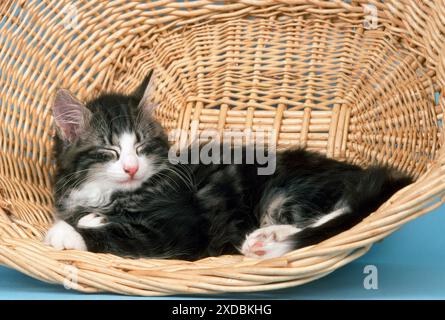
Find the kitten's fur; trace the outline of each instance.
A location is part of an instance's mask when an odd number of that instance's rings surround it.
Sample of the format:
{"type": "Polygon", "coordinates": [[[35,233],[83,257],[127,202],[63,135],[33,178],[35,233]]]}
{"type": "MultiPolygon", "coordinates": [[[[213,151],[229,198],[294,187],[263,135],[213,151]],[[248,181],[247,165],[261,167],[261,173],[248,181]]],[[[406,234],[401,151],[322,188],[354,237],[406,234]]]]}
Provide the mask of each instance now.
{"type": "Polygon", "coordinates": [[[58,130],[54,153],[57,163],[54,196],[59,220],[47,234],[46,242],[60,249],[76,249],[112,253],[124,256],[177,258],[192,260],[204,257],[241,252],[248,256],[266,258],[279,256],[292,250],[317,243],[350,228],[376,209],[395,192],[411,182],[410,178],[388,168],[376,167],[364,169],[297,148],[280,152],[276,156],[276,172],[271,175],[258,175],[259,163],[249,164],[172,164],[167,160],[169,145],[166,135],[157,121],[153,118],[147,92],[151,87],[147,78],[133,95],[105,94],[83,105],[65,90],[58,91],[54,105],[54,114],[58,130]],[[137,161],[138,170],[130,181],[124,168],[128,165],[128,158],[137,161]]]}

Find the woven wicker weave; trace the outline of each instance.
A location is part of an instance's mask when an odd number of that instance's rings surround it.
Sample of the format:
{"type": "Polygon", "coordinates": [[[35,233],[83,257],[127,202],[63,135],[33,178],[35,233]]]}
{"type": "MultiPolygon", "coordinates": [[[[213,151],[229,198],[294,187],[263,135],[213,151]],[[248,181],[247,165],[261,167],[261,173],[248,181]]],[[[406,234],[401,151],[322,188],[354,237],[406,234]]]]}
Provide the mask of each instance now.
{"type": "Polygon", "coordinates": [[[162,295],[180,293],[246,292],[295,286],[322,277],[365,253],[373,243],[383,238],[407,222],[440,205],[444,200],[445,182],[442,121],[444,101],[442,96],[435,103],[434,94],[445,86],[445,1],[321,1],[317,0],[259,1],[192,1],[178,2],[166,0],[152,2],[125,0],[103,1],[6,1],[0,3],[0,263],[47,282],[63,283],[72,276],[77,279],[74,289],[87,292],[104,291],[137,295],[162,295]],[[101,91],[111,89],[130,93],[151,68],[157,69],[158,79],[154,94],[160,104],[157,115],[166,129],[215,128],[220,131],[248,129],[271,129],[280,147],[299,144],[332,157],[361,165],[377,162],[389,164],[414,175],[417,181],[396,194],[377,211],[354,228],[320,244],[293,252],[282,258],[260,261],[239,256],[226,256],[193,262],[148,259],[132,260],[109,255],[72,251],[57,251],[39,242],[52,222],[51,174],[55,171],[51,159],[52,134],[51,102],[57,87],[69,88],[82,99],[88,99],[101,91]]]}

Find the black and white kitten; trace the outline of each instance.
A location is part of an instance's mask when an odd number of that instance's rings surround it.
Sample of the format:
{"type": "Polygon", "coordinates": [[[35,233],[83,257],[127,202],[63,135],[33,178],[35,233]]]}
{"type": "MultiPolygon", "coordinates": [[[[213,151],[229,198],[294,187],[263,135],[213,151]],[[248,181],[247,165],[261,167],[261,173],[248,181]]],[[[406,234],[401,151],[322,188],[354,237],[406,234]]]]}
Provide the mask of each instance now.
{"type": "MultiPolygon", "coordinates": [[[[171,163],[168,156],[170,146],[166,135],[158,122],[152,116],[152,105],[147,97],[151,87],[148,77],[133,95],[104,94],[84,105],[65,90],[58,90],[53,108],[57,132],[54,155],[57,162],[54,192],[58,220],[48,232],[45,242],[58,249],[73,249],[112,253],[124,256],[139,257],[174,258],[192,260],[204,257],[241,252],[247,256],[261,258],[278,257],[292,250],[317,243],[350,228],[374,211],[395,192],[411,182],[410,178],[389,168],[375,167],[364,169],[297,148],[274,153],[276,170],[272,175],[258,175],[258,168],[265,165],[254,159],[253,163],[231,164],[218,163],[206,164],[171,163]]],[[[254,147],[248,146],[241,151],[254,147]]]]}

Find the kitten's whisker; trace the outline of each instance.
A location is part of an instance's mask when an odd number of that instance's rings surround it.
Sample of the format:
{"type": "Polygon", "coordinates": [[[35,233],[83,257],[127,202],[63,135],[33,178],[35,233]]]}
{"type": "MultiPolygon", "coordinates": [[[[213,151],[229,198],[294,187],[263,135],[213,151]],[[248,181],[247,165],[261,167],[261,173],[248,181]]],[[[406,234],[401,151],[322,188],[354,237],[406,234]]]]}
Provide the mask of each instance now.
{"type": "Polygon", "coordinates": [[[89,181],[89,177],[84,177],[84,178],[79,180],[75,182],[74,183],[71,188],[67,188],[64,192],[60,197],[61,201],[65,200],[66,196],[69,192],[71,192],[75,189],[80,185],[88,181],[89,181]]]}
{"type": "Polygon", "coordinates": [[[164,182],[168,183],[168,186],[172,189],[176,191],[178,191],[180,188],[179,184],[171,177],[168,175],[164,173],[160,172],[158,172],[157,175],[165,178],[170,179],[167,181],[173,182],[177,187],[178,188],[174,188],[171,183],[170,183],[166,181],[164,182]]]}
{"type": "Polygon", "coordinates": [[[75,175],[76,175],[83,172],[89,171],[93,171],[95,169],[93,169],[89,168],[91,169],[87,169],[79,170],[77,171],[66,175],[61,177],[62,180],[66,180],[65,181],[62,186],[58,187],[55,191],[56,192],[60,191],[63,188],[69,183],[76,179],[75,175]]]}
{"type": "Polygon", "coordinates": [[[191,190],[194,185],[194,184],[190,176],[184,176],[183,173],[179,172],[179,170],[174,170],[178,168],[171,167],[167,167],[165,170],[173,174],[177,177],[191,190]]]}

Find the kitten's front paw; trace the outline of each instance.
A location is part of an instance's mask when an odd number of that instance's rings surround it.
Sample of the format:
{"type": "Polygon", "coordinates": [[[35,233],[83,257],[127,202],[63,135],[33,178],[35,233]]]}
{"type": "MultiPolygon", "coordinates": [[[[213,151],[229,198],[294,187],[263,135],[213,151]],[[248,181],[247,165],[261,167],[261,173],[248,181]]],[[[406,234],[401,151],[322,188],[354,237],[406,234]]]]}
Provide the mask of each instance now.
{"type": "Polygon", "coordinates": [[[302,230],[291,225],[272,225],[258,229],[246,236],[246,239],[243,244],[241,249],[241,253],[249,257],[265,259],[279,257],[293,250],[293,244],[290,238],[290,236],[302,230]]]}
{"type": "Polygon", "coordinates": [[[106,217],[100,214],[95,213],[91,213],[82,217],[78,222],[77,225],[78,228],[97,228],[102,226],[106,224],[107,220],[106,217]]]}
{"type": "Polygon", "coordinates": [[[58,221],[51,227],[47,234],[45,238],[44,243],[53,247],[58,250],[71,249],[76,250],[87,251],[87,247],[82,237],[74,228],[64,221],[58,221]]]}

